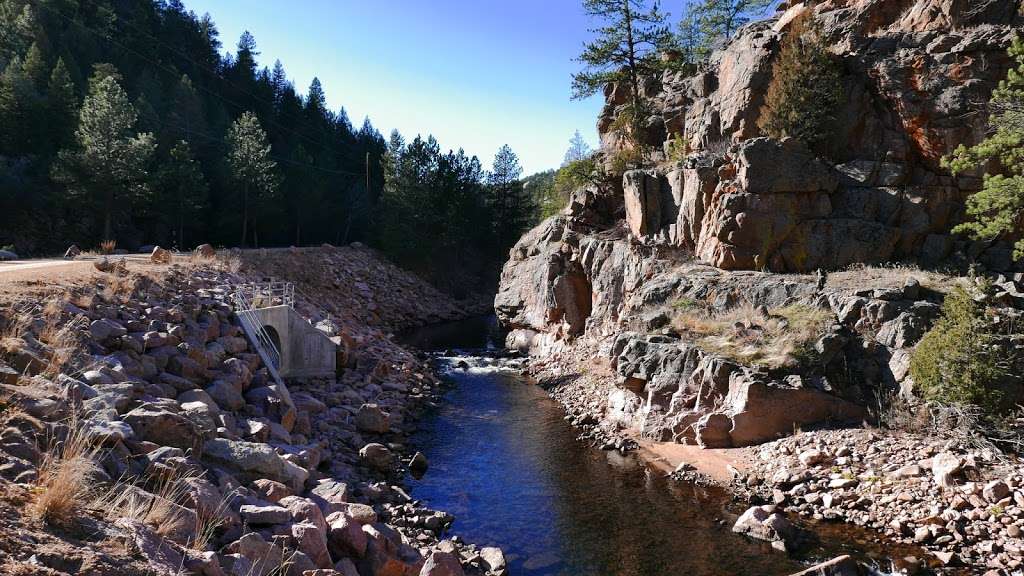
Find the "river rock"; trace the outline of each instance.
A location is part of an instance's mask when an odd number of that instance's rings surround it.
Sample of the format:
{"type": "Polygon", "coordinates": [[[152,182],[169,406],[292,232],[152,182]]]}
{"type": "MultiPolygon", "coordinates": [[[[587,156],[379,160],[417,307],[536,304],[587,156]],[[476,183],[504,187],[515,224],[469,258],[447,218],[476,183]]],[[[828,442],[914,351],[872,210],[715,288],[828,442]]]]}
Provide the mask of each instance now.
{"type": "Polygon", "coordinates": [[[355,422],[356,426],[360,431],[378,434],[386,433],[390,427],[388,414],[383,411],[377,404],[364,404],[360,408],[355,417],[355,422]]]}
{"type": "Polygon", "coordinates": [[[395,465],[395,461],[393,453],[384,445],[377,443],[371,443],[364,446],[359,452],[359,456],[366,464],[375,469],[385,472],[392,471],[395,465]]]}
{"type": "Polygon", "coordinates": [[[480,555],[490,572],[499,575],[506,574],[507,570],[506,560],[501,549],[496,547],[483,547],[480,551],[480,555]]]}
{"type": "Polygon", "coordinates": [[[408,464],[409,469],[412,474],[417,477],[422,477],[428,469],[429,465],[426,457],[421,452],[417,451],[408,464]]]}
{"type": "Polygon", "coordinates": [[[733,532],[747,535],[754,538],[770,542],[775,547],[784,550],[793,550],[799,535],[798,530],[774,505],[753,506],[739,517],[733,527],[733,532]]]}
{"type": "Polygon", "coordinates": [[[941,488],[946,489],[952,488],[956,486],[956,482],[954,477],[960,470],[963,464],[963,458],[948,452],[942,452],[933,457],[932,462],[932,473],[936,482],[941,488]]]}
{"type": "Polygon", "coordinates": [[[454,554],[438,551],[434,551],[428,556],[418,576],[463,576],[464,572],[458,559],[454,554]]]}

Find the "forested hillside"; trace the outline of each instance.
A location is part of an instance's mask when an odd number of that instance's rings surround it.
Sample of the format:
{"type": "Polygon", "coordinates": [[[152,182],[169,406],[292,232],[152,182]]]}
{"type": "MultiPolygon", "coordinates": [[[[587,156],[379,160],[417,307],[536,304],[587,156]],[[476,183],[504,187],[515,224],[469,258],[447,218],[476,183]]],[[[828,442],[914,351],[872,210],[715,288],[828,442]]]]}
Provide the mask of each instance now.
{"type": "Polygon", "coordinates": [[[330,110],[319,79],[303,90],[293,85],[280,62],[266,68],[253,35],[244,33],[233,50],[225,50],[212,17],[195,15],[179,0],[0,0],[0,246],[12,246],[21,256],[60,253],[72,242],[88,249],[108,239],[127,249],[150,243],[186,249],[203,242],[232,246],[304,245],[364,241],[384,247],[396,259],[428,273],[456,262],[484,268],[501,259],[528,223],[533,209],[522,190],[516,155],[506,148],[499,153],[493,173],[485,170],[477,158],[443,151],[431,137],[417,138],[406,145],[401,135],[392,134],[391,146],[367,118],[356,128],[344,110],[330,110]]]}

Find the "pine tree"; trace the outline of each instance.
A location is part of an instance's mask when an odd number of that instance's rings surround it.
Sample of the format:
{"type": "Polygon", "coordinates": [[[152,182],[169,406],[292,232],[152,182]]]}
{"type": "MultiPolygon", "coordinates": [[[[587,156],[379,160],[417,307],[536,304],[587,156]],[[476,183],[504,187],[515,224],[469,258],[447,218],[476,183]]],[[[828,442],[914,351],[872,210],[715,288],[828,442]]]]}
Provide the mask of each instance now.
{"type": "Polygon", "coordinates": [[[169,153],[167,161],[162,165],[158,178],[164,197],[162,213],[172,217],[163,219],[176,230],[175,243],[180,248],[188,247],[190,238],[186,234],[186,230],[193,231],[201,228],[199,220],[206,205],[208,187],[199,164],[193,156],[188,143],[183,140],[175,144],[169,153]]]}
{"type": "Polygon", "coordinates": [[[274,94],[274,104],[279,107],[285,92],[289,85],[283,65],[280,60],[276,60],[272,71],[270,81],[274,94]]]}
{"type": "Polygon", "coordinates": [[[272,196],[277,190],[279,184],[276,172],[276,163],[271,157],[271,147],[255,113],[246,112],[233,123],[227,134],[228,155],[227,159],[232,178],[241,189],[242,211],[241,236],[241,246],[246,246],[250,217],[250,200],[260,201],[272,196]],[[255,196],[250,199],[250,192],[254,192],[255,196]]]}
{"type": "Polygon", "coordinates": [[[522,169],[517,156],[508,145],[503,145],[496,154],[491,171],[487,175],[488,192],[493,220],[496,246],[498,253],[506,252],[523,232],[531,220],[535,209],[525,190],[521,179],[522,169]]]}
{"type": "Polygon", "coordinates": [[[203,107],[203,103],[195,89],[190,76],[182,75],[174,89],[171,95],[169,108],[162,135],[162,145],[173,148],[179,141],[195,142],[206,142],[208,128],[203,107]]]}
{"type": "Polygon", "coordinates": [[[729,39],[738,29],[757,15],[762,14],[769,8],[776,3],[776,0],[697,0],[695,5],[691,6],[689,17],[693,19],[697,25],[699,33],[699,45],[703,51],[707,51],[723,40],[729,39]]]}
{"type": "Polygon", "coordinates": [[[804,142],[813,148],[820,147],[830,136],[835,112],[843,98],[840,69],[827,50],[811,20],[805,15],[792,23],[773,68],[772,78],[758,124],[767,135],[775,138],[792,137],[804,142]]]}
{"type": "Polygon", "coordinates": [[[36,89],[41,91],[45,87],[48,77],[49,68],[42,51],[38,43],[34,42],[31,46],[25,57],[23,67],[26,77],[32,82],[36,89]]]}
{"type": "Polygon", "coordinates": [[[564,166],[590,157],[592,152],[590,147],[580,134],[579,130],[576,130],[570,141],[569,148],[565,154],[562,166],[564,166]]]}
{"type": "Polygon", "coordinates": [[[18,155],[34,151],[34,147],[29,143],[34,140],[32,122],[36,99],[36,94],[31,81],[25,73],[21,59],[16,57],[10,61],[0,77],[0,127],[0,153],[11,155],[18,155]]]}
{"type": "Polygon", "coordinates": [[[251,79],[255,76],[256,68],[256,56],[260,55],[256,50],[256,42],[253,35],[246,29],[237,42],[236,66],[246,77],[251,79]]]}
{"type": "Polygon", "coordinates": [[[1009,54],[1014,64],[992,95],[988,107],[991,113],[989,120],[989,135],[978,144],[971,147],[960,145],[950,157],[943,159],[943,165],[958,174],[991,166],[996,170],[985,173],[982,190],[967,198],[967,221],[955,228],[953,232],[966,233],[977,239],[993,239],[1006,235],[1016,238],[1014,258],[1018,260],[1024,258],[1024,199],[1024,39],[1016,35],[1009,50],[1009,54]]]}
{"type": "Polygon", "coordinates": [[[61,151],[61,160],[56,168],[58,180],[67,183],[72,190],[92,200],[99,208],[103,222],[102,240],[114,240],[113,220],[116,212],[130,209],[132,202],[145,195],[148,190],[146,182],[146,168],[155,146],[152,134],[134,132],[137,114],[128,97],[112,74],[91,78],[89,92],[82,105],[79,115],[79,126],[75,133],[77,148],[61,151]]]}
{"type": "Polygon", "coordinates": [[[50,142],[54,150],[65,147],[70,141],[73,135],[74,124],[78,113],[78,100],[73,82],[63,59],[59,57],[49,77],[46,95],[48,116],[50,120],[47,124],[50,134],[50,142]]]}
{"type": "Polygon", "coordinates": [[[584,11],[590,16],[602,19],[605,25],[590,31],[598,37],[584,45],[584,50],[577,60],[584,65],[584,70],[573,75],[573,97],[579,99],[592,96],[610,83],[625,83],[629,92],[629,110],[625,111],[628,116],[630,126],[627,133],[636,148],[642,148],[640,137],[640,126],[646,115],[646,104],[640,90],[641,78],[661,71],[663,67],[658,51],[672,47],[673,38],[666,24],[666,15],[662,13],[656,0],[648,7],[648,0],[583,0],[584,11]]]}
{"type": "Polygon", "coordinates": [[[702,28],[699,17],[692,12],[686,14],[681,20],[678,26],[678,31],[676,39],[676,44],[680,54],[682,62],[689,65],[694,65],[706,58],[710,50],[709,41],[702,28]]]}

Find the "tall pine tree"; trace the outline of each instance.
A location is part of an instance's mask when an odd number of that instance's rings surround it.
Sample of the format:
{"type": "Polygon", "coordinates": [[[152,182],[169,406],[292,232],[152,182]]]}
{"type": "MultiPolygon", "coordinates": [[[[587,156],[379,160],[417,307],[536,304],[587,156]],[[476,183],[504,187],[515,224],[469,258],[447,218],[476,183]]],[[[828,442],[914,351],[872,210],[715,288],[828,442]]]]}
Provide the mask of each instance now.
{"type": "Polygon", "coordinates": [[[644,147],[639,133],[648,107],[640,88],[641,78],[661,71],[663,67],[658,52],[672,46],[673,38],[666,24],[666,15],[661,12],[657,0],[651,3],[646,0],[583,0],[584,11],[590,16],[602,20],[604,25],[590,31],[597,36],[594,40],[585,44],[583,52],[578,59],[584,66],[583,70],[573,75],[573,98],[584,98],[594,95],[610,83],[624,83],[628,90],[629,108],[619,113],[628,115],[629,125],[626,134],[637,149],[644,147]]]}
{"type": "Polygon", "coordinates": [[[62,151],[57,169],[58,179],[68,184],[71,189],[91,201],[98,209],[103,223],[101,240],[115,240],[114,219],[118,214],[130,211],[132,204],[147,194],[147,166],[155,146],[152,134],[135,132],[137,113],[114,75],[98,75],[90,80],[90,90],[84,101],[79,114],[79,125],[75,135],[77,147],[62,151]]]}
{"type": "Polygon", "coordinates": [[[233,123],[227,134],[228,155],[227,160],[232,179],[241,190],[241,234],[240,246],[246,246],[250,224],[251,200],[255,204],[263,202],[276,193],[279,183],[276,171],[277,165],[271,157],[271,147],[256,115],[251,112],[246,112],[233,123]]]}

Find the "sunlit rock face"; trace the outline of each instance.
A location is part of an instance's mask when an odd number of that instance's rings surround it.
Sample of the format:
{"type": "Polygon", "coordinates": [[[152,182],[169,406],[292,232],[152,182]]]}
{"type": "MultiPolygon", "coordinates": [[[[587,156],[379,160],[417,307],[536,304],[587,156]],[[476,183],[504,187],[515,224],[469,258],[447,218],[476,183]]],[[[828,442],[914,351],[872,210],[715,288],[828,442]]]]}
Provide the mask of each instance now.
{"type": "MultiPolygon", "coordinates": [[[[822,2],[811,9],[799,3],[770,19],[746,26],[694,73],[671,72],[643,83],[665,128],[644,131],[652,148],[668,150],[668,141],[684,142],[691,154],[682,161],[667,163],[659,151],[659,174],[627,172],[623,182],[627,221],[631,234],[646,243],[666,243],[686,247],[707,263],[727,269],[765,269],[796,272],[905,258],[941,261],[958,248],[947,232],[962,216],[963,199],[981,186],[978,173],[953,177],[939,162],[959,145],[976,143],[984,131],[985,114],[979,110],[1010,66],[1005,50],[1021,22],[1018,3],[1008,0],[832,1],[822,2]],[[758,124],[780,42],[797,16],[809,10],[840,65],[846,100],[836,112],[832,138],[813,153],[796,142],[772,142],[761,139],[758,124]]],[[[605,151],[611,155],[624,145],[612,132],[615,118],[626,101],[622,89],[611,87],[598,124],[605,151]]],[[[983,257],[990,268],[1010,267],[1008,250],[998,245],[983,257]]]]}
{"type": "MultiPolygon", "coordinates": [[[[985,132],[985,115],[977,110],[1007,73],[1009,41],[1024,23],[1018,2],[1003,0],[827,0],[809,8],[798,2],[767,20],[747,25],[692,73],[669,72],[640,85],[657,112],[642,132],[654,151],[645,166],[574,192],[564,211],[526,234],[509,254],[496,300],[497,317],[510,331],[508,345],[540,357],[567,377],[597,382],[593,389],[607,390],[597,408],[605,422],[657,439],[713,446],[738,446],[761,442],[806,424],[828,420],[859,420],[867,397],[885,387],[906,389],[908,353],[934,319],[939,304],[915,283],[865,287],[858,279],[826,288],[825,276],[793,275],[846,269],[853,265],[908,260],[926,265],[977,262],[989,270],[1015,272],[1008,244],[971,242],[948,232],[963,216],[964,198],[981,187],[980,173],[955,177],[941,166],[941,158],[962,144],[975,144],[985,132]],[[796,18],[809,11],[841,67],[845,101],[837,109],[830,139],[813,150],[798,140],[764,138],[758,125],[780,43],[796,18]],[[699,302],[714,314],[742,304],[771,309],[795,303],[825,311],[834,322],[813,346],[817,360],[769,369],[730,359],[675,332],[669,322],[687,302],[699,302]]],[[[629,97],[622,86],[609,86],[598,124],[606,167],[627,144],[612,130],[629,97]]]]}

